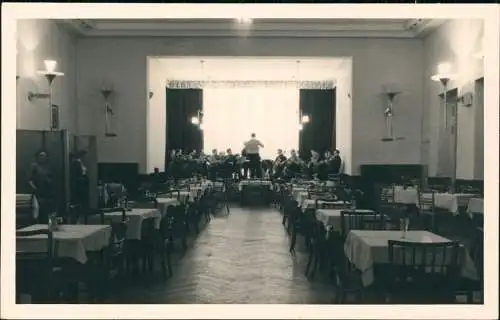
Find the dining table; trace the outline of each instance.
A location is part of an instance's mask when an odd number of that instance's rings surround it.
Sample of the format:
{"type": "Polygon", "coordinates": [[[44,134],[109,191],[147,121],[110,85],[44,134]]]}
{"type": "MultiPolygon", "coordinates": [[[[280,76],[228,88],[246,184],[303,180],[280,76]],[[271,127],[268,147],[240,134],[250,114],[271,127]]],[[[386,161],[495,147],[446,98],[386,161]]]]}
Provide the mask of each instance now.
{"type": "MultiPolygon", "coordinates": [[[[351,230],[346,239],[344,245],[344,251],[347,258],[361,273],[361,279],[363,286],[367,287],[373,284],[375,280],[375,275],[374,270],[377,265],[389,264],[388,241],[392,240],[425,243],[437,243],[450,242],[450,240],[441,236],[425,230],[408,230],[404,238],[402,232],[397,230],[351,230]]],[[[461,269],[461,275],[467,278],[477,280],[477,271],[473,262],[465,247],[466,246],[460,245],[460,254],[459,258],[461,269]]]]}
{"type": "MultiPolygon", "coordinates": [[[[79,225],[63,224],[57,226],[57,229],[53,231],[53,235],[55,243],[55,253],[58,257],[71,258],[84,265],[88,259],[88,252],[97,252],[108,246],[112,230],[110,225],[79,225]]],[[[46,252],[47,248],[47,235],[34,235],[30,236],[16,237],[16,251],[21,252],[27,252],[31,253],[46,252]]],[[[36,224],[21,229],[18,231],[31,231],[47,229],[47,224],[36,224]]]]}

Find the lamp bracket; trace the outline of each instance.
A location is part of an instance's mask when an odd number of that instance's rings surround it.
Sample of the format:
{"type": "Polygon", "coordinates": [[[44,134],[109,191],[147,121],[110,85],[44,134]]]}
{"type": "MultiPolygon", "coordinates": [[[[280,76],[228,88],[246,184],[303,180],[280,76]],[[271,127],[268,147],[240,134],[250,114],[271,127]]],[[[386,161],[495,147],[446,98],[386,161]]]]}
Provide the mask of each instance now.
{"type": "Polygon", "coordinates": [[[50,98],[50,94],[48,93],[37,93],[30,91],[27,96],[28,100],[31,102],[35,99],[46,99],[50,98]]]}

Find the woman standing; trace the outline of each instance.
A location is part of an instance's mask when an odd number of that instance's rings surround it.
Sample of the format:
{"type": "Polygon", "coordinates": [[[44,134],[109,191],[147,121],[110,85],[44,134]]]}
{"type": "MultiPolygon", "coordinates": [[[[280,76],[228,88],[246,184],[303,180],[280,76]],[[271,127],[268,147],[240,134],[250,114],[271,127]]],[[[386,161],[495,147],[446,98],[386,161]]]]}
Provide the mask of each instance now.
{"type": "Polygon", "coordinates": [[[28,182],[32,189],[33,194],[38,202],[39,208],[38,223],[48,223],[48,216],[57,210],[56,194],[53,181],[52,175],[48,166],[48,154],[44,151],[40,151],[35,154],[35,161],[31,164],[28,176],[28,182]]]}

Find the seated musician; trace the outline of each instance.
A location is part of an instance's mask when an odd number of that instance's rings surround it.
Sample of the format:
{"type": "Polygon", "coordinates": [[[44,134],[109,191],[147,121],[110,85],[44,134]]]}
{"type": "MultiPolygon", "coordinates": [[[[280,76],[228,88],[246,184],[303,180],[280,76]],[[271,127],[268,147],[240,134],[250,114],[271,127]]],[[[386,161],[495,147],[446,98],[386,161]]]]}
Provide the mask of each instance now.
{"type": "Polygon", "coordinates": [[[245,148],[243,148],[241,152],[241,158],[242,156],[241,162],[242,172],[243,170],[242,176],[245,180],[246,179],[248,178],[249,166],[249,162],[247,158],[247,153],[245,148]]]}
{"type": "Polygon", "coordinates": [[[330,150],[326,150],[324,154],[324,159],[319,163],[318,172],[318,176],[320,180],[324,180],[328,179],[328,175],[333,173],[332,167],[333,159],[333,155],[330,150]]]}
{"type": "Polygon", "coordinates": [[[342,173],[342,160],[340,156],[340,152],[337,148],[333,153],[333,157],[331,159],[330,173],[338,175],[342,173]]]}
{"type": "Polygon", "coordinates": [[[286,160],[284,170],[284,176],[287,180],[288,179],[294,178],[299,175],[302,168],[304,164],[303,160],[301,159],[300,158],[295,150],[291,150],[291,154],[289,158],[286,160]]]}
{"type": "Polygon", "coordinates": [[[318,175],[318,170],[320,162],[320,157],[319,153],[314,150],[311,150],[311,157],[307,165],[308,173],[311,176],[315,176],[317,173],[318,175]]]}
{"type": "Polygon", "coordinates": [[[233,174],[236,170],[237,160],[236,156],[232,154],[232,151],[229,147],[226,151],[226,155],[223,159],[223,177],[227,179],[232,178],[233,174]]]}
{"type": "Polygon", "coordinates": [[[213,149],[212,152],[212,154],[208,157],[209,165],[209,179],[213,181],[215,181],[217,177],[217,173],[219,165],[219,155],[217,149],[213,149]]]}
{"type": "Polygon", "coordinates": [[[285,155],[283,153],[282,149],[278,149],[277,153],[277,157],[275,159],[273,163],[273,178],[279,178],[282,174],[284,169],[285,163],[287,159],[285,155]]]}

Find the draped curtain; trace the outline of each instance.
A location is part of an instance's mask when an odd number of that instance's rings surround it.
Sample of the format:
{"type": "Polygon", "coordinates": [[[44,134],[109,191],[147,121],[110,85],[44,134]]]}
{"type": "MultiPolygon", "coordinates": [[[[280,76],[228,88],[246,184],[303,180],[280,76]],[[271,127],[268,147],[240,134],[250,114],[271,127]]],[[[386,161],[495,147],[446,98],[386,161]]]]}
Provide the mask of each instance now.
{"type": "Polygon", "coordinates": [[[197,116],[199,111],[203,110],[203,93],[202,89],[172,89],[166,88],[166,112],[167,116],[166,137],[166,155],[165,159],[167,160],[172,149],[182,149],[186,152],[190,152],[196,149],[199,153],[203,148],[203,134],[199,127],[191,123],[191,118],[197,116]]]}
{"type": "Polygon", "coordinates": [[[336,94],[335,88],[331,90],[309,89],[300,89],[300,109],[303,115],[309,115],[311,121],[304,125],[300,134],[299,145],[299,151],[302,158],[306,159],[310,159],[310,151],[314,150],[322,154],[327,150],[336,149],[335,126],[336,94]]]}

